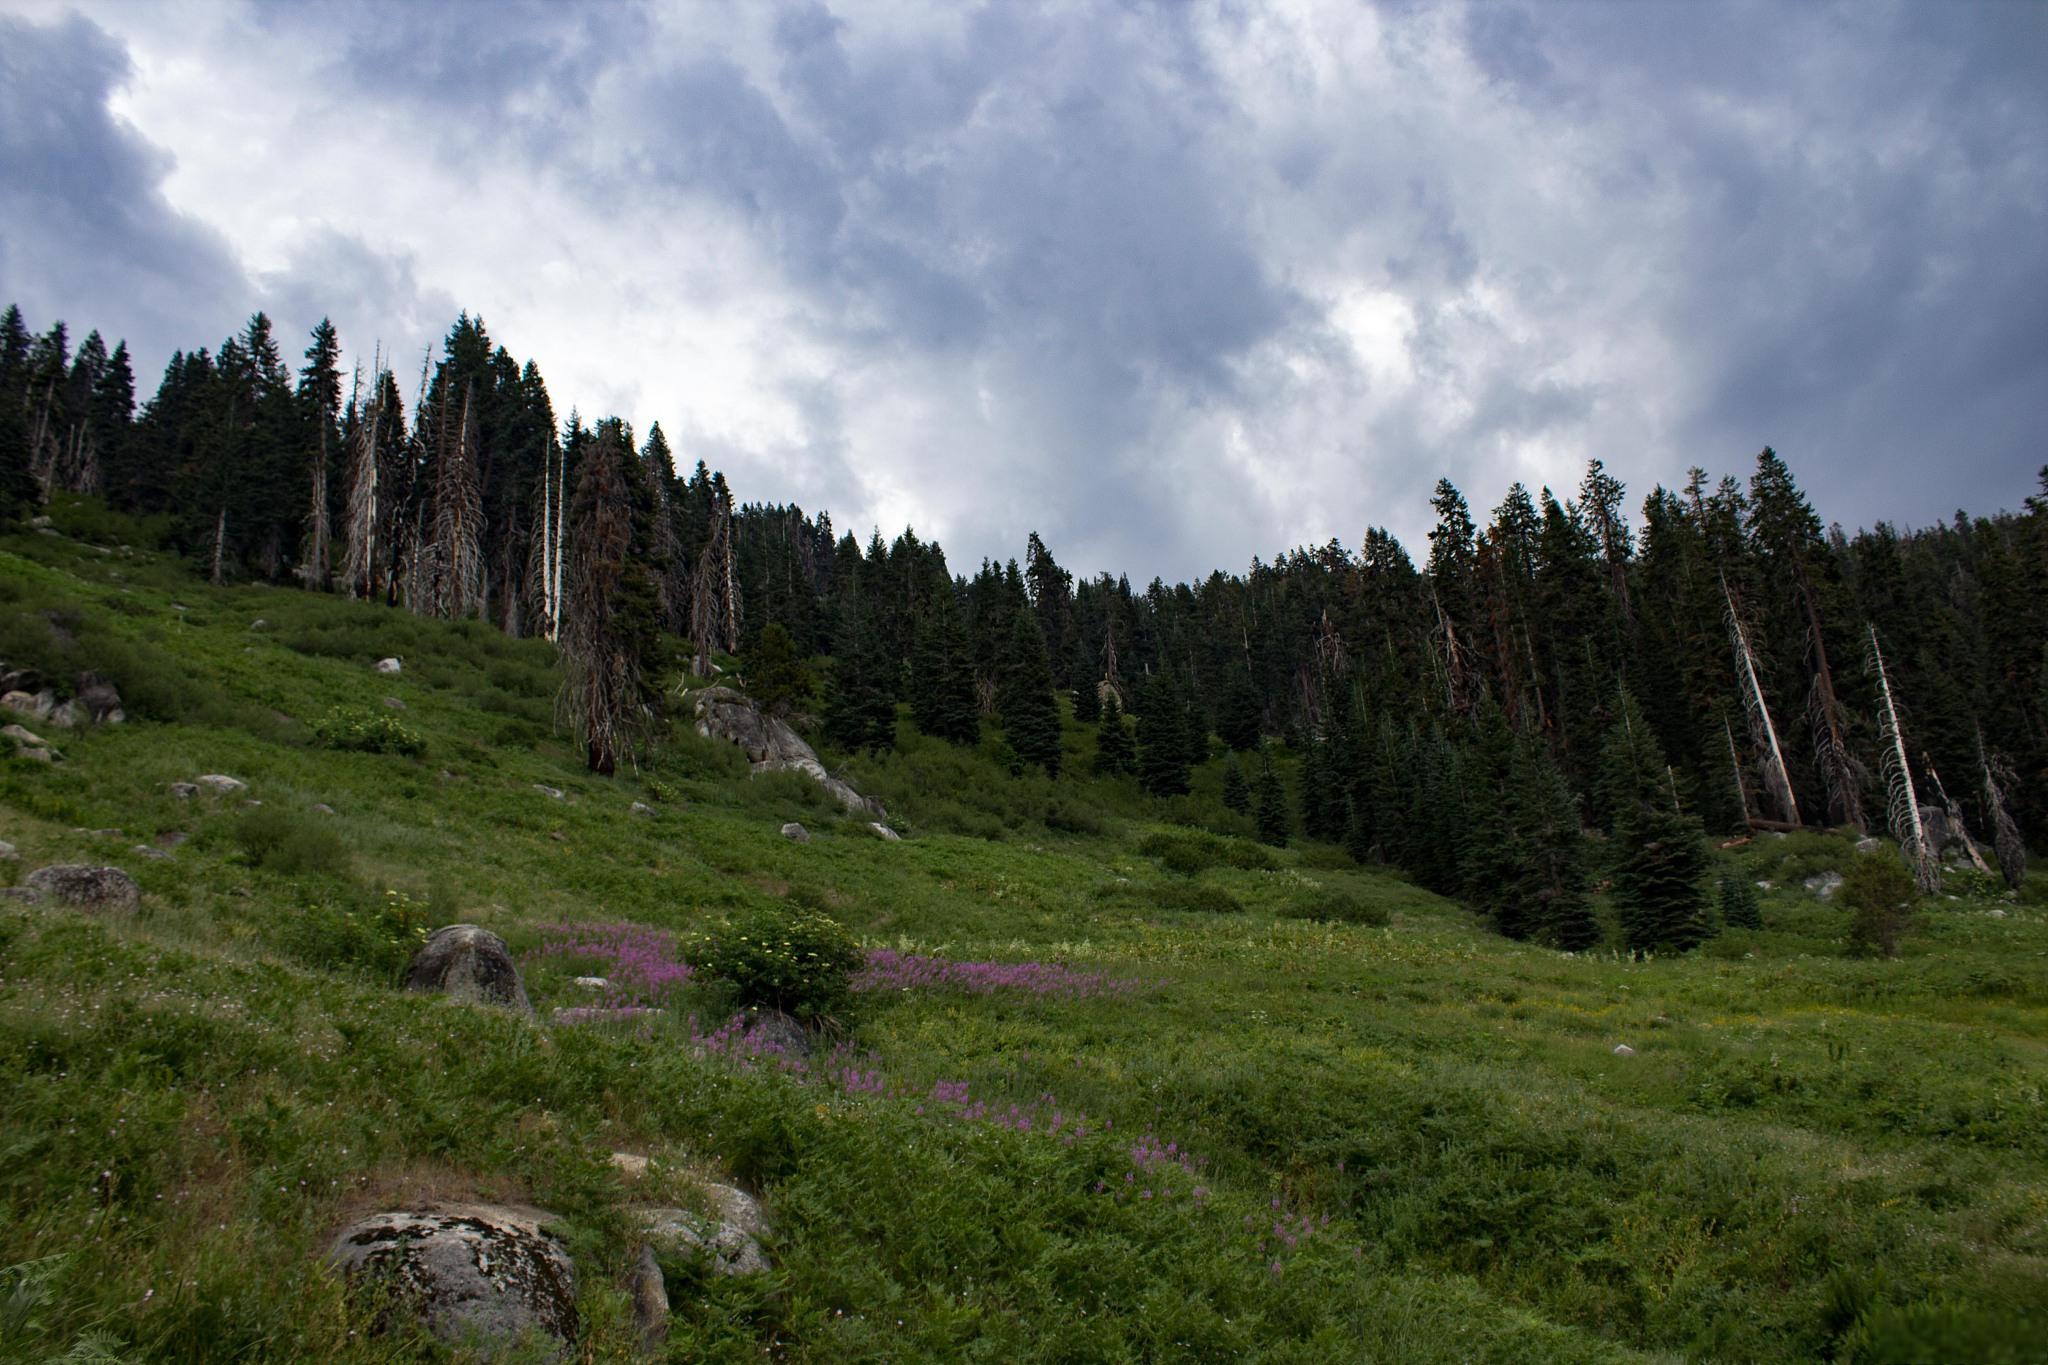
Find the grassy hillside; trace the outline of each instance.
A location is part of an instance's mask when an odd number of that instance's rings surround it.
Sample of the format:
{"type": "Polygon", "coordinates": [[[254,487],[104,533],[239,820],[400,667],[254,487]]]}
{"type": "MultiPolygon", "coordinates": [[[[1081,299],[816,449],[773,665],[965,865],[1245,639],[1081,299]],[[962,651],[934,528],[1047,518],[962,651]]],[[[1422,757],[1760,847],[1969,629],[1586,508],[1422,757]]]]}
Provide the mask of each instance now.
{"type": "MultiPolygon", "coordinates": [[[[2041,1359],[2048,1302],[2048,923],[2038,882],[2017,903],[1969,893],[1931,903],[1896,962],[1849,956],[1845,912],[1805,895],[1798,877],[1845,860],[1847,840],[1797,835],[1730,854],[1767,892],[1762,931],[1728,931],[1685,960],[1563,955],[1490,936],[1465,910],[1323,847],[1270,852],[1234,839],[1199,841],[1118,784],[1009,778],[989,756],[922,742],[851,768],[911,838],[885,844],[792,778],[750,779],[738,754],[679,729],[635,776],[588,778],[555,728],[550,648],[302,592],[206,588],[169,563],[62,536],[0,538],[0,659],[106,672],[128,700],[129,724],[52,736],[60,765],[0,756],[0,836],[19,848],[0,882],[50,862],[114,863],[146,893],[132,920],[0,903],[0,1358],[236,1360],[435,1358],[434,1345],[375,1332],[318,1261],[330,1235],[356,1213],[436,1196],[521,1199],[556,1213],[578,1265],[584,1359],[633,1359],[626,1184],[607,1158],[621,1149],[732,1175],[760,1191],[776,1228],[770,1277],[685,1280],[670,1358],[1187,1360],[2041,1359]],[[572,979],[606,964],[560,944],[623,923],[683,936],[727,916],[794,905],[825,911],[876,951],[1049,970],[965,969],[861,992],[836,1050],[795,1069],[723,1045],[728,1000],[707,980],[610,1000],[662,1011],[555,1021],[594,1002],[572,979]],[[496,929],[522,957],[540,1023],[393,989],[422,929],[461,919],[496,929]],[[171,783],[231,773],[247,792],[178,800],[171,783]]],[[[1181,813],[1213,813],[1214,763],[1181,813]]]]}

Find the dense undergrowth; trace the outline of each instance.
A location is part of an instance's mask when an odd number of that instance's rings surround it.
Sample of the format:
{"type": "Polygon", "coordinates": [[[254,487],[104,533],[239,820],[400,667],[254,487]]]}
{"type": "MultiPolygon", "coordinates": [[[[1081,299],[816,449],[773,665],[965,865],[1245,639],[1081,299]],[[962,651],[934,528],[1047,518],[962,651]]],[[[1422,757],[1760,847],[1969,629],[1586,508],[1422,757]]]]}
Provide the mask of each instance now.
{"type": "MultiPolygon", "coordinates": [[[[911,838],[884,844],[795,776],[749,779],[743,757],[678,727],[638,771],[607,782],[584,774],[557,729],[547,646],[306,593],[199,585],[171,563],[56,536],[0,539],[0,659],[116,680],[132,722],[56,737],[61,765],[0,758],[1,881],[49,861],[114,862],[141,882],[145,907],[128,923],[10,903],[0,917],[0,1357],[205,1360],[434,1358],[431,1342],[379,1334],[318,1264],[326,1239],[353,1213],[436,1196],[527,1200],[554,1212],[578,1262],[585,1359],[631,1358],[626,1204],[614,1149],[723,1169],[760,1190],[775,1224],[771,1276],[685,1283],[670,1358],[909,1359],[2040,1359],[2048,1259],[2048,934],[2038,879],[2017,902],[1958,877],[1887,961],[1850,953],[1847,912],[1799,886],[1851,857],[1839,835],[1774,838],[1723,854],[1718,873],[1764,882],[1761,929],[1730,928],[1684,959],[1561,954],[1490,936],[1466,910],[1325,847],[1267,850],[1218,804],[1221,764],[1197,771],[1194,795],[1161,807],[1124,782],[1009,777],[993,756],[904,735],[898,752],[845,765],[911,838]],[[836,1046],[798,1068],[733,1045],[731,987],[680,966],[697,934],[792,912],[831,917],[858,938],[867,966],[824,1021],[836,1046]],[[423,931],[460,918],[497,929],[522,958],[541,1025],[392,989],[423,931]],[[248,793],[179,801],[170,783],[233,773],[248,793]],[[624,993],[597,1005],[575,978],[602,967],[624,993]]],[[[1085,771],[1090,736],[1068,724],[1069,771],[1085,771]]]]}

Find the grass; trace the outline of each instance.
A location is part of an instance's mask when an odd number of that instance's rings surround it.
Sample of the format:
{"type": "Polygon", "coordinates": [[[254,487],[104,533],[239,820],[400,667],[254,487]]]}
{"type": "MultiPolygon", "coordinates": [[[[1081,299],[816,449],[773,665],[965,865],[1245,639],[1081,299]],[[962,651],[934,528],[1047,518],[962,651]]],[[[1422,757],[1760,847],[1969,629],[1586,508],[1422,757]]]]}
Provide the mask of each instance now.
{"type": "MultiPolygon", "coordinates": [[[[1765,882],[1762,929],[1728,931],[1685,959],[1560,954],[1492,937],[1462,908],[1326,848],[1263,849],[1203,797],[1158,808],[1124,782],[1007,777],[992,754],[924,741],[904,722],[902,751],[847,766],[912,838],[884,844],[797,778],[748,779],[744,758],[679,727],[634,775],[592,779],[556,730],[547,646],[304,593],[202,586],[169,561],[51,536],[0,538],[0,658],[161,691],[128,725],[64,736],[59,766],[0,760],[0,834],[22,851],[0,880],[52,861],[116,862],[144,887],[144,911],[127,923],[0,903],[0,1357],[201,1360],[438,1358],[431,1342],[379,1335],[318,1264],[326,1239],[354,1214],[431,1196],[528,1200],[552,1211],[578,1262],[585,1360],[631,1359],[629,1188],[606,1159],[624,1149],[738,1177],[760,1191],[775,1225],[771,1277],[694,1282],[679,1294],[670,1358],[1180,1360],[2039,1359],[2048,1259],[2048,918],[2038,886],[2011,902],[1971,884],[1925,906],[1895,961],[1852,955],[1847,913],[1798,885],[1854,855],[1839,835],[1763,839],[1721,855],[1717,869],[1765,882]],[[797,1071],[706,1045],[734,1002],[711,980],[677,978],[654,1016],[542,1025],[392,989],[421,931],[460,918],[496,929],[522,958],[539,1017],[594,1002],[573,980],[600,963],[544,951],[560,926],[632,923],[675,936],[792,906],[829,915],[890,960],[947,961],[854,997],[832,1051],[797,1071]],[[220,771],[248,781],[247,793],[178,801],[169,784],[220,771]],[[1058,968],[1117,985],[1099,990],[1009,989],[1058,968]]],[[[1069,725],[1069,768],[1086,771],[1086,732],[1069,725]]]]}

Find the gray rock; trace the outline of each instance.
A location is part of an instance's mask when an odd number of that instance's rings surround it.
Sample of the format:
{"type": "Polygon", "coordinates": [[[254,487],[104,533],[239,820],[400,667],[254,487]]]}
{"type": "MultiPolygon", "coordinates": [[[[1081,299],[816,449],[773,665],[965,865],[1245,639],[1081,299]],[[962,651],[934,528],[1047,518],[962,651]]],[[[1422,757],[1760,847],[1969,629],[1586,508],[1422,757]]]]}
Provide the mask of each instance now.
{"type": "Polygon", "coordinates": [[[271,624],[262,618],[257,618],[249,625],[249,630],[253,632],[258,632],[268,630],[271,624]]]}
{"type": "Polygon", "coordinates": [[[0,901],[9,901],[27,904],[38,904],[44,899],[42,892],[34,888],[25,886],[0,887],[0,901]]]}
{"type": "Polygon", "coordinates": [[[629,807],[629,811],[633,814],[652,817],[657,813],[654,807],[639,801],[633,801],[629,807]]]}
{"type": "Polygon", "coordinates": [[[402,699],[391,696],[386,696],[381,699],[383,706],[390,710],[402,712],[407,710],[407,705],[402,699]]]}
{"type": "Polygon", "coordinates": [[[245,790],[247,784],[241,780],[224,774],[206,774],[195,778],[197,786],[215,794],[226,795],[245,790]]]}
{"type": "Polygon", "coordinates": [[[1617,1044],[1612,1050],[1614,1055],[1622,1057],[1631,1057],[1636,1055],[1635,1050],[1624,1042],[1623,1044],[1617,1044]]]}
{"type": "Polygon", "coordinates": [[[18,861],[19,855],[14,845],[6,841],[0,841],[0,861],[18,861]]]}
{"type": "Polygon", "coordinates": [[[2002,908],[1994,908],[1986,912],[1988,917],[1994,919],[2004,919],[2008,917],[2008,912],[2002,908]]]}
{"type": "Polygon", "coordinates": [[[509,1007],[530,1016],[534,1010],[525,992],[515,964],[501,937],[476,925],[458,924],[437,929],[414,957],[406,973],[405,988],[414,991],[438,991],[458,1000],[509,1007]]]}
{"type": "Polygon", "coordinates": [[[151,845],[135,845],[130,851],[136,855],[146,859],[160,861],[169,860],[173,857],[169,852],[151,845]]]}
{"type": "Polygon", "coordinates": [[[748,1046],[756,1050],[777,1052],[787,1056],[799,1058],[808,1056],[812,1050],[812,1042],[807,1032],[791,1015],[775,1009],[756,1009],[743,1031],[748,1046]]]}
{"type": "Polygon", "coordinates": [[[664,1277],[652,1244],[643,1244],[631,1275],[631,1290],[635,1323],[642,1351],[650,1355],[659,1355],[668,1336],[671,1307],[664,1277]]]}
{"type": "Polygon", "coordinates": [[[1875,836],[1867,836],[1858,840],[1855,845],[1855,851],[1860,854],[1869,854],[1881,851],[1884,845],[1882,840],[1875,836]]]}
{"type": "Polygon", "coordinates": [[[335,809],[326,803],[314,803],[310,809],[317,813],[325,815],[332,816],[336,814],[335,809]]]}
{"type": "Polygon", "coordinates": [[[39,720],[46,719],[54,702],[53,696],[47,692],[33,695],[23,690],[12,690],[0,696],[0,707],[39,720]],[[50,698],[49,703],[44,702],[44,698],[50,698]]]}
{"type": "Polygon", "coordinates": [[[122,716],[122,699],[112,684],[92,673],[85,673],[78,676],[76,704],[84,710],[91,724],[119,723],[122,716]]]}
{"type": "Polygon", "coordinates": [[[384,1212],[360,1219],[336,1235],[327,1259],[350,1283],[389,1292],[395,1306],[417,1318],[435,1336],[448,1343],[477,1345],[492,1354],[545,1337],[565,1347],[578,1333],[574,1268],[568,1254],[541,1229],[547,1213],[508,1206],[452,1204],[425,1209],[384,1212]]]}
{"type": "Polygon", "coordinates": [[[763,714],[750,699],[733,689],[717,686],[698,691],[695,702],[696,728],[700,735],[730,742],[744,749],[756,772],[795,771],[810,777],[850,812],[882,819],[887,814],[879,801],[863,796],[849,784],[827,772],[812,750],[783,719],[763,714]]]}
{"type": "Polygon", "coordinates": [[[1824,901],[1831,901],[1839,890],[1843,882],[1842,874],[1832,871],[1827,871],[1805,879],[1803,886],[1811,894],[1824,901]]]}
{"type": "Polygon", "coordinates": [[[647,1209],[641,1214],[644,1233],[652,1247],[673,1253],[691,1253],[705,1256],[716,1273],[729,1276],[765,1272],[770,1266],[759,1240],[768,1233],[768,1225],[759,1205],[751,1196],[729,1185],[709,1181],[702,1187],[714,1212],[703,1214],[677,1208],[647,1209]]]}
{"type": "Polygon", "coordinates": [[[90,715],[86,708],[77,699],[52,704],[46,719],[50,725],[65,729],[79,728],[89,723],[90,715]]]}
{"type": "Polygon", "coordinates": [[[560,800],[564,799],[564,793],[562,789],[539,783],[533,784],[535,790],[551,799],[560,800]]]}
{"type": "Polygon", "coordinates": [[[900,841],[901,836],[888,826],[879,822],[871,822],[868,827],[873,833],[883,840],[892,842],[900,841]]]}
{"type": "Polygon", "coordinates": [[[796,843],[809,843],[812,837],[807,830],[800,822],[790,822],[782,825],[779,831],[783,837],[796,843]]]}
{"type": "Polygon", "coordinates": [[[0,736],[12,741],[17,748],[48,748],[47,741],[21,725],[12,723],[0,728],[0,736]]]}
{"type": "Polygon", "coordinates": [[[600,991],[608,989],[610,984],[608,978],[597,976],[579,976],[572,979],[572,984],[580,988],[600,991]]]}
{"type": "Polygon", "coordinates": [[[189,800],[197,796],[200,788],[195,784],[190,782],[172,782],[169,787],[170,792],[178,800],[189,800]]]}
{"type": "Polygon", "coordinates": [[[396,656],[380,659],[373,667],[378,674],[394,675],[402,672],[402,661],[396,656]]]}
{"type": "Polygon", "coordinates": [[[115,867],[98,867],[81,864],[60,864],[41,868],[29,874],[23,884],[57,902],[88,910],[132,912],[139,908],[140,890],[126,872],[115,867]]]}

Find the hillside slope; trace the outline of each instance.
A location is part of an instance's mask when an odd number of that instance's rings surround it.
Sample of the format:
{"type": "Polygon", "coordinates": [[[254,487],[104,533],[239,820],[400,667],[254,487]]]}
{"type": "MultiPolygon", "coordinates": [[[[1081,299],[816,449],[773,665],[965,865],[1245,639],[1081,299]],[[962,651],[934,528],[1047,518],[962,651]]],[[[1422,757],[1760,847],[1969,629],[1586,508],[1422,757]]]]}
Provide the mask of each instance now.
{"type": "Polygon", "coordinates": [[[308,593],[199,585],[172,563],[56,535],[0,538],[0,659],[105,672],[123,691],[127,724],[48,734],[62,762],[0,758],[0,881],[61,861],[122,866],[145,893],[132,918],[0,902],[1,1354],[126,1359],[388,1359],[443,1348],[374,1328],[319,1259],[354,1214],[438,1197],[514,1200],[549,1210],[578,1265],[582,1359],[634,1359],[629,1208],[649,1198],[611,1164],[618,1150],[731,1177],[759,1192],[774,1224],[766,1277],[677,1276],[670,1358],[907,1359],[2038,1359],[2048,1294],[2048,922],[2039,899],[1937,901],[1897,962],[1846,956],[1845,915],[1796,888],[1847,845],[1808,835],[1747,850],[1743,874],[1773,881],[1762,931],[1727,931],[1691,958],[1640,962],[1556,953],[1488,935],[1464,909],[1321,847],[1275,852],[1177,834],[1122,785],[1009,778],[987,754],[922,742],[852,769],[912,837],[884,843],[792,776],[750,780],[740,755],[678,728],[635,776],[589,778],[556,728],[550,647],[308,593]],[[684,937],[727,916],[794,905],[825,911],[876,956],[835,1049],[798,1068],[734,1051],[717,1031],[729,1004],[707,980],[632,995],[618,958],[602,1001],[574,979],[606,968],[604,954],[556,950],[625,923],[684,937]],[[394,989],[421,930],[459,920],[495,929],[522,960],[538,1021],[394,989]],[[198,774],[232,774],[246,792],[176,796],[198,774]],[[1357,923],[1300,918],[1338,899],[1357,923]],[[947,968],[904,956],[1045,969],[947,968]]]}

